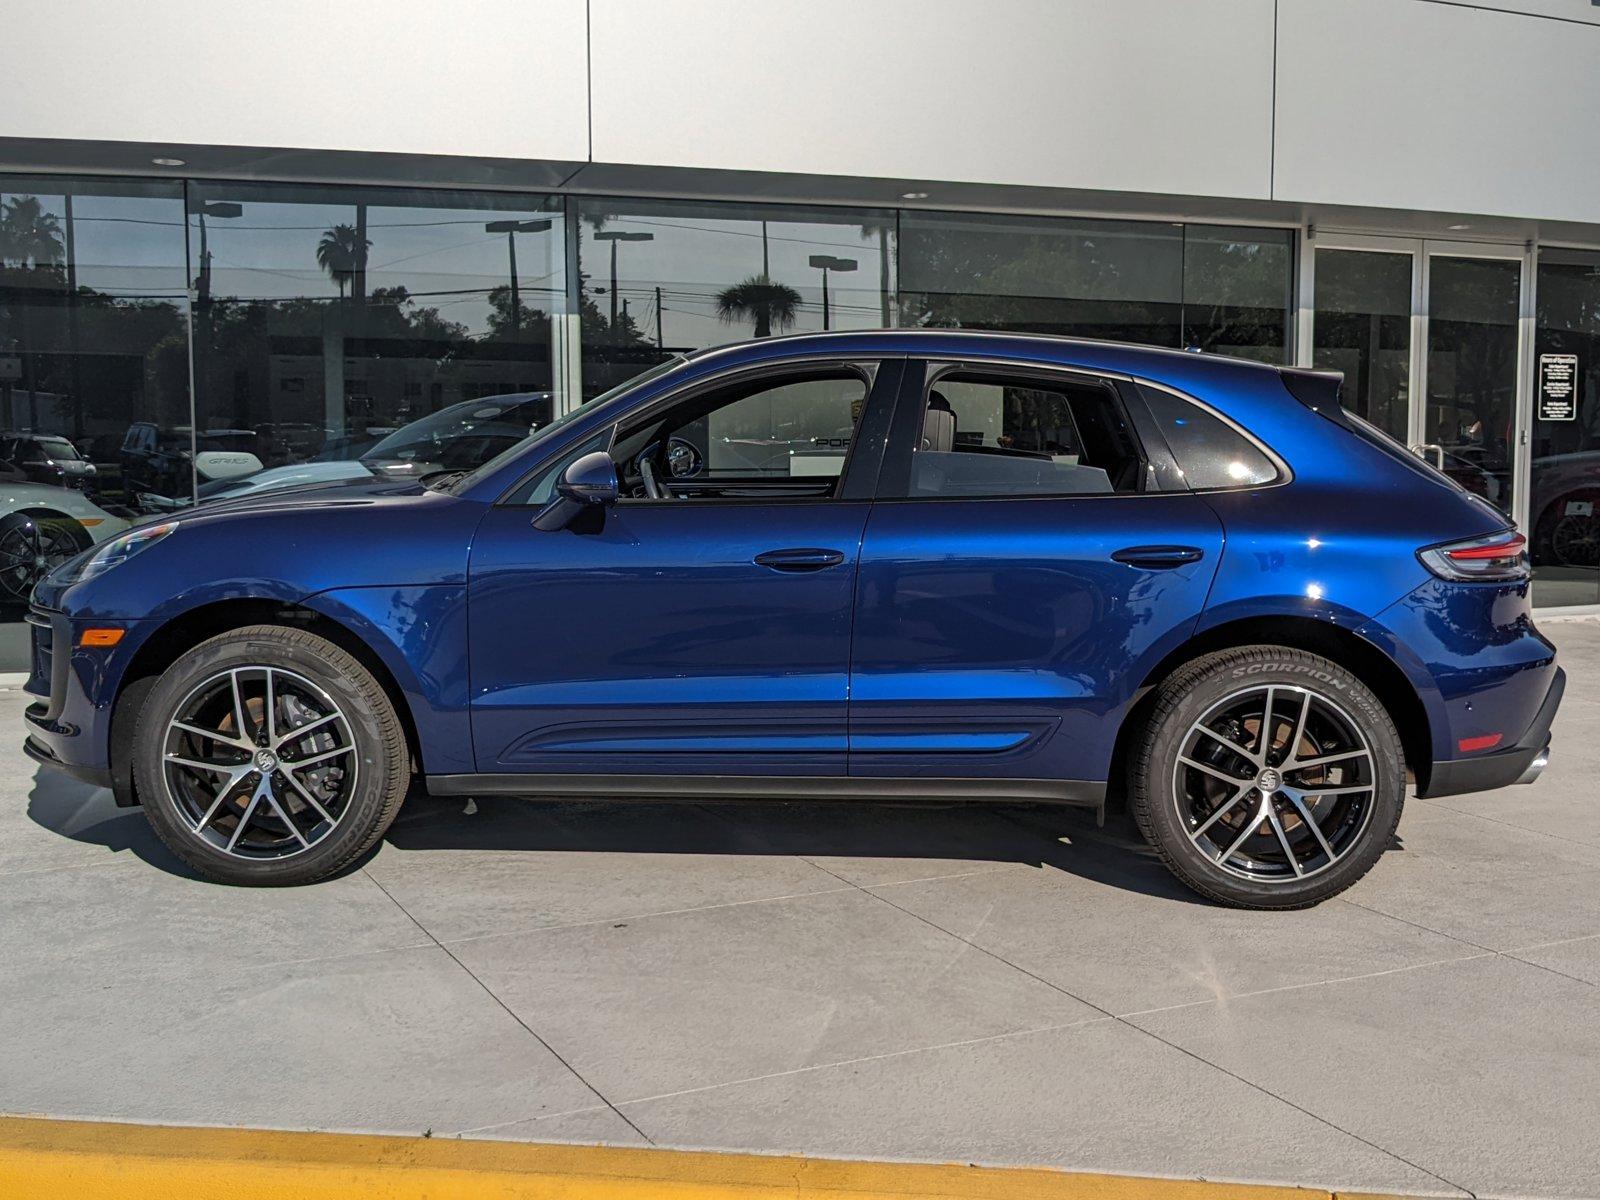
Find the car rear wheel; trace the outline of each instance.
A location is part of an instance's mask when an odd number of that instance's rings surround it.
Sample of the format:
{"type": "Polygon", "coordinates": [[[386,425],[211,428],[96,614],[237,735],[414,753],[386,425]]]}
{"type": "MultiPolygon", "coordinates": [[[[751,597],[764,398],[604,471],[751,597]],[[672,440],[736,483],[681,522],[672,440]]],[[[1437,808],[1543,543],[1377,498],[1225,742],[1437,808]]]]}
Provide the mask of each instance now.
{"type": "Polygon", "coordinates": [[[1404,767],[1400,741],[1392,721],[1373,693],[1347,670],[1320,656],[1288,648],[1256,646],[1218,652],[1185,666],[1162,684],[1131,770],[1130,805],[1143,833],[1173,872],[1196,891],[1221,902],[1248,908],[1281,909],[1310,906],[1344,890],[1368,871],[1391,840],[1403,805],[1404,767]]]}
{"type": "Polygon", "coordinates": [[[232,631],[202,643],[179,658],[158,681],[143,706],[135,741],[137,786],[153,828],[178,857],[206,877],[222,883],[272,886],[312,882],[342,870],[375,844],[394,819],[410,781],[406,740],[391,700],[371,673],[349,653],[309,631],[279,626],[258,626],[232,631]]]}

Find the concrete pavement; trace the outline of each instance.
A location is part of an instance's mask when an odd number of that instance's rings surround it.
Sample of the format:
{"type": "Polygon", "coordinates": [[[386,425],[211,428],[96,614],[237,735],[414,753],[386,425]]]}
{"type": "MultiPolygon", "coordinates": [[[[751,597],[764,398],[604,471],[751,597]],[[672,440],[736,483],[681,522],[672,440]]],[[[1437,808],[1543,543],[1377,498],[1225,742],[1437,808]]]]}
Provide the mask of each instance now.
{"type": "Polygon", "coordinates": [[[0,762],[0,1111],[134,1121],[346,1130],[1010,1164],[1456,1195],[1593,1197],[1600,1189],[1600,667],[1600,623],[1550,623],[1571,678],[1549,772],[1535,787],[1408,805],[1395,849],[1347,896],[1305,913],[1249,914],[1212,907],[1180,888],[1117,818],[1102,832],[1085,813],[1037,806],[633,805],[414,799],[372,859],[344,877],[309,889],[221,889],[190,877],[132,812],[115,809],[108,795],[36,769],[19,752],[21,693],[0,692],[0,728],[14,731],[0,762]]]}

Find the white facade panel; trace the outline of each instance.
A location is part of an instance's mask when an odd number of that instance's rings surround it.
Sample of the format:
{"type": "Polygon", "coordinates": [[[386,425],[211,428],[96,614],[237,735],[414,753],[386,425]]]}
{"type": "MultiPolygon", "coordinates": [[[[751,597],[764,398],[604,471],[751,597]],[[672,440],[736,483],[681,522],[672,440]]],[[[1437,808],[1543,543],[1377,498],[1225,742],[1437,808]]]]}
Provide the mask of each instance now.
{"type": "MultiPolygon", "coordinates": [[[[1472,6],[1600,25],[1600,7],[1592,0],[1469,0],[1472,6]]],[[[1427,0],[1434,3],[1466,3],[1468,0],[1427,0]]]]}
{"type": "Polygon", "coordinates": [[[584,0],[475,0],[463,5],[428,0],[278,0],[229,4],[191,0],[54,0],[46,5],[0,0],[0,27],[6,30],[6,99],[0,107],[0,136],[332,149],[544,159],[584,159],[588,152],[584,0]]]}
{"type": "Polygon", "coordinates": [[[1600,27],[1584,23],[1414,0],[1280,0],[1274,195],[1278,200],[1515,216],[1587,222],[1600,221],[1600,27]]]}
{"type": "Polygon", "coordinates": [[[595,161],[1259,198],[1269,194],[1272,66],[1272,0],[1213,0],[1205,4],[1175,4],[1167,0],[989,0],[781,0],[755,5],[737,0],[592,0],[593,146],[595,161]]]}

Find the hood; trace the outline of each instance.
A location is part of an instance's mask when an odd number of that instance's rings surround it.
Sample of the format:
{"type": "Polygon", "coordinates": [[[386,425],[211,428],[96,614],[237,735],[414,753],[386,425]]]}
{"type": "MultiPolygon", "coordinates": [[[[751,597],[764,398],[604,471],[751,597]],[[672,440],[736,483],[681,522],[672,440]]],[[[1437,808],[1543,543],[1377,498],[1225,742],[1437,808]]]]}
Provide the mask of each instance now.
{"type": "Polygon", "coordinates": [[[374,473],[357,461],[329,461],[298,463],[267,469],[239,478],[209,482],[200,486],[200,502],[235,498],[257,492],[284,489],[344,480],[369,480],[374,473]]]}
{"type": "Polygon", "coordinates": [[[267,512],[278,513],[368,506],[389,503],[426,494],[427,490],[419,482],[382,479],[364,475],[360,478],[342,479],[262,490],[208,500],[177,515],[182,520],[197,520],[267,512]]]}

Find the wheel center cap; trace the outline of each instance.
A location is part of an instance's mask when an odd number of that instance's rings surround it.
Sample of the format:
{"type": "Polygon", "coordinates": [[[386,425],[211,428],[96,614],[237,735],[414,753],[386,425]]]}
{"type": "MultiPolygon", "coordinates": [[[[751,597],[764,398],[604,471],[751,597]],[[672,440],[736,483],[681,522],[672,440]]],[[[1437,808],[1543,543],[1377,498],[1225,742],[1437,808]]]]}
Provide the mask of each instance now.
{"type": "Polygon", "coordinates": [[[1258,789],[1264,792],[1274,792],[1280,788],[1282,781],[1280,773],[1276,769],[1266,768],[1258,775],[1257,784],[1258,789]]]}
{"type": "Polygon", "coordinates": [[[278,758],[271,750],[263,748],[257,751],[254,756],[254,762],[256,769],[263,773],[270,773],[276,770],[278,766],[278,758]]]}

